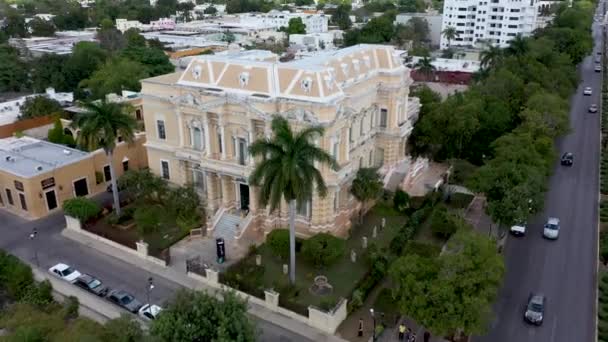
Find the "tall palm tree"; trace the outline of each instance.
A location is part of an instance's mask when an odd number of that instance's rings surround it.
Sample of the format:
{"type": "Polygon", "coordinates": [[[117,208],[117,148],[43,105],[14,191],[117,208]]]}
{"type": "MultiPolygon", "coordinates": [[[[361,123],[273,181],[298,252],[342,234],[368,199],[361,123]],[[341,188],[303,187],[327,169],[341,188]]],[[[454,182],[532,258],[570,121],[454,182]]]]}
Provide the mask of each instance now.
{"type": "Polygon", "coordinates": [[[367,203],[378,198],[383,194],[384,186],[377,168],[360,168],[357,172],[356,177],[353,181],[350,190],[351,194],[361,203],[361,207],[359,211],[359,223],[363,224],[363,212],[367,203]]]}
{"type": "Polygon", "coordinates": [[[422,59],[418,60],[418,61],[414,66],[415,69],[419,72],[426,76],[427,80],[431,78],[433,74],[436,69],[434,65],[432,65],[432,61],[431,59],[427,57],[423,57],[422,59]]]}
{"type": "Polygon", "coordinates": [[[502,61],[503,55],[503,51],[500,47],[493,45],[489,43],[485,43],[485,48],[481,51],[480,56],[480,65],[482,69],[494,68],[502,61]]]}
{"type": "Polygon", "coordinates": [[[448,47],[451,47],[451,41],[459,37],[460,35],[457,31],[455,27],[451,26],[447,26],[442,32],[442,34],[448,41],[448,47]]]}
{"type": "Polygon", "coordinates": [[[74,126],[79,128],[80,132],[77,138],[79,145],[91,150],[102,147],[107,157],[110,171],[114,205],[117,215],[120,215],[120,206],[116,175],[115,174],[113,162],[113,153],[118,138],[130,143],[134,138],[134,132],[136,128],[136,119],[127,112],[131,108],[121,103],[108,102],[102,100],[100,101],[83,103],[84,112],[77,115],[73,123],[74,126]]]}
{"type": "Polygon", "coordinates": [[[526,53],[529,49],[529,43],[528,39],[524,37],[520,34],[519,34],[513,38],[509,43],[509,45],[507,48],[507,52],[512,55],[519,56],[520,56],[526,53]]]}
{"type": "Polygon", "coordinates": [[[272,121],[271,127],[274,135],[272,139],[266,138],[255,141],[249,148],[250,154],[254,157],[258,156],[262,158],[249,177],[249,184],[260,188],[259,195],[259,201],[262,206],[269,205],[272,212],[279,206],[282,198],[289,204],[290,252],[290,282],[295,284],[295,224],[296,204],[301,205],[312,198],[314,187],[320,196],[324,197],[327,192],[327,187],[319,170],[315,167],[315,163],[326,164],[335,169],[337,164],[334,158],[325,151],[314,144],[313,139],[324,134],[324,128],[320,126],[307,127],[299,132],[294,132],[285,118],[276,115],[272,121]]]}

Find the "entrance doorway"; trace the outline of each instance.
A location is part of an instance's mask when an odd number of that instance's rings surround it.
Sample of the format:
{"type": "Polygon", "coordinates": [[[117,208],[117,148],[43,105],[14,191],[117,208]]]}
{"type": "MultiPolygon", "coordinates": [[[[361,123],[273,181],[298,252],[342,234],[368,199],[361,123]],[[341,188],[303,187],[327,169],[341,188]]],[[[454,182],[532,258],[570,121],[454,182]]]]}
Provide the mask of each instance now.
{"type": "Polygon", "coordinates": [[[248,185],[240,183],[239,185],[240,199],[240,209],[246,211],[250,210],[249,209],[250,200],[249,187],[248,185]]]}
{"type": "Polygon", "coordinates": [[[50,211],[56,208],[57,208],[57,202],[56,195],[54,190],[50,190],[45,193],[47,205],[48,210],[50,211]]]}
{"type": "Polygon", "coordinates": [[[88,189],[86,178],[85,178],[77,180],[73,183],[75,196],[77,197],[81,197],[86,196],[89,194],[88,189]]]}

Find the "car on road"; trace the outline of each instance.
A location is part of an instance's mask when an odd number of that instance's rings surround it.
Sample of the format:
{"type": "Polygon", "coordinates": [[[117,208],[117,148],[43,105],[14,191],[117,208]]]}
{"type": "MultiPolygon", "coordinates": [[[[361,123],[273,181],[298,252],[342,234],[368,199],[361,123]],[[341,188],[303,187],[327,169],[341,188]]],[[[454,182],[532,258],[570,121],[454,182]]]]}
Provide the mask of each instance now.
{"type": "Polygon", "coordinates": [[[568,166],[572,166],[574,161],[574,158],[573,153],[569,152],[567,152],[563,154],[560,161],[561,165],[568,166]]]}
{"type": "Polygon", "coordinates": [[[598,111],[598,106],[596,104],[592,104],[588,109],[588,112],[591,113],[597,113],[598,111]]]}
{"type": "Polygon", "coordinates": [[[592,95],[592,88],[590,87],[585,87],[583,93],[585,96],[589,96],[592,95]]]}
{"type": "Polygon", "coordinates": [[[63,263],[59,263],[49,269],[49,272],[58,277],[71,283],[73,283],[77,278],[81,276],[81,273],[68,265],[63,263]]]}
{"type": "Polygon", "coordinates": [[[595,61],[596,63],[600,63],[601,61],[601,56],[597,55],[599,56],[596,56],[595,61]]]}
{"type": "Polygon", "coordinates": [[[543,231],[543,237],[554,240],[558,238],[559,237],[560,223],[560,222],[558,218],[557,218],[552,217],[548,218],[547,222],[544,226],[543,231]]]}
{"type": "Polygon", "coordinates": [[[112,290],[107,297],[109,301],[133,313],[137,314],[139,309],[142,307],[142,303],[137,300],[134,296],[122,290],[112,290]]]}
{"type": "Polygon", "coordinates": [[[601,72],[602,70],[602,69],[601,65],[597,65],[594,67],[594,71],[597,72],[601,72]]]}
{"type": "Polygon", "coordinates": [[[530,294],[527,303],[524,315],[524,320],[529,323],[537,325],[541,325],[543,323],[543,319],[546,303],[546,299],[544,295],[540,294],[530,294]]]}
{"type": "Polygon", "coordinates": [[[83,289],[101,297],[106,296],[109,291],[109,288],[103,285],[103,283],[98,279],[88,274],[83,274],[75,280],[74,285],[83,288],[83,289]]]}
{"type": "Polygon", "coordinates": [[[144,304],[139,310],[138,315],[145,320],[150,321],[155,320],[163,309],[159,306],[152,304],[153,305],[148,304],[144,304]]]}
{"type": "Polygon", "coordinates": [[[510,233],[515,236],[521,236],[525,235],[526,229],[526,223],[518,223],[520,224],[513,225],[510,229],[510,233]]]}

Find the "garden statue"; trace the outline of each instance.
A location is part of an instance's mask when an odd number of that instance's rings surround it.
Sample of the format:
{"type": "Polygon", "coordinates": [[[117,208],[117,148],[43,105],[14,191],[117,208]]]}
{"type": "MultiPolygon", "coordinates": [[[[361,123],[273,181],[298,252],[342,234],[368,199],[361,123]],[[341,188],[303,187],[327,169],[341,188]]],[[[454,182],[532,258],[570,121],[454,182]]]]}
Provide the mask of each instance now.
{"type": "Polygon", "coordinates": [[[357,258],[357,255],[353,248],[350,254],[351,262],[355,263],[357,258]]]}
{"type": "Polygon", "coordinates": [[[362,237],[362,245],[363,249],[367,249],[368,242],[367,237],[362,237]]]}
{"type": "Polygon", "coordinates": [[[383,217],[381,223],[381,228],[384,229],[386,224],[386,219],[387,218],[383,217]]]}
{"type": "Polygon", "coordinates": [[[377,226],[374,226],[372,233],[372,238],[376,238],[377,236],[377,226]]]}
{"type": "Polygon", "coordinates": [[[258,255],[257,253],[255,261],[256,265],[257,266],[261,266],[262,261],[262,257],[259,253],[258,255]]]}
{"type": "Polygon", "coordinates": [[[283,264],[283,274],[286,275],[288,274],[289,270],[289,269],[287,264],[283,264]]]}

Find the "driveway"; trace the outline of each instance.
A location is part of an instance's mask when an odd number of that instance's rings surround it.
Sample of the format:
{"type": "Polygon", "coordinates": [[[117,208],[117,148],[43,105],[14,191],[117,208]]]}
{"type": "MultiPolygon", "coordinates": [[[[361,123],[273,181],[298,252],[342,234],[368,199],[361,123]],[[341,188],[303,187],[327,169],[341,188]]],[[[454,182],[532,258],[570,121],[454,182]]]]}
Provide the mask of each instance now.
{"type": "MultiPolygon", "coordinates": [[[[176,291],[181,288],[179,284],[164,278],[154,276],[145,271],[111,256],[99,252],[64,237],[60,234],[65,225],[65,220],[62,213],[57,213],[38,221],[27,221],[0,209],[0,248],[23,259],[35,264],[35,250],[41,268],[47,269],[59,262],[64,262],[73,266],[82,272],[90,273],[98,277],[112,288],[120,288],[132,293],[142,301],[146,301],[146,289],[148,277],[153,276],[155,288],[151,293],[151,302],[162,303],[171,298],[176,291]],[[34,227],[38,229],[38,237],[31,242],[28,237],[34,227]]],[[[293,333],[270,322],[254,318],[261,333],[259,341],[300,342],[307,342],[311,340],[293,333]]]]}
{"type": "MultiPolygon", "coordinates": [[[[474,341],[495,342],[589,342],[595,340],[595,326],[598,214],[598,170],[600,151],[600,114],[588,114],[587,109],[591,103],[600,104],[601,86],[601,74],[594,72],[594,56],[585,58],[581,65],[581,82],[571,101],[570,117],[572,132],[558,142],[557,147],[560,154],[567,151],[573,152],[575,156],[574,167],[562,167],[557,163],[547,192],[544,212],[531,220],[528,234],[522,238],[509,237],[505,250],[507,271],[504,285],[496,305],[496,316],[489,333],[474,341]],[[530,291],[543,292],[548,299],[543,325],[538,328],[523,323],[523,309],[530,291]],[[544,240],[541,236],[542,227],[548,216],[558,217],[561,221],[560,238],[556,241],[544,240]],[[582,96],[582,88],[590,85],[593,89],[593,96],[582,96]]],[[[593,32],[596,52],[601,50],[601,27],[594,23],[593,32]]]]}

